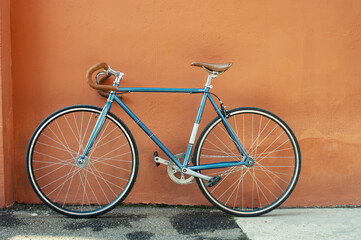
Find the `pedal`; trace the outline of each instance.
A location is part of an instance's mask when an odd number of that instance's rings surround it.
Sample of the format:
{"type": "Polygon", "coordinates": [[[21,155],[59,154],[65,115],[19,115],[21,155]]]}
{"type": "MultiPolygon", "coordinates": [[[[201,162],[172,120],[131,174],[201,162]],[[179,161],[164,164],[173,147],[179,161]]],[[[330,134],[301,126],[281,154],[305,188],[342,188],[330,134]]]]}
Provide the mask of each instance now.
{"type": "Polygon", "coordinates": [[[221,179],[221,178],[220,176],[216,176],[214,177],[207,182],[206,185],[208,187],[212,187],[218,183],[221,179]]]}
{"type": "Polygon", "coordinates": [[[168,162],[170,162],[166,160],[161,158],[158,156],[158,152],[156,150],[154,153],[154,160],[156,164],[157,168],[160,164],[168,165],[168,162]]]}
{"type": "Polygon", "coordinates": [[[158,162],[157,161],[158,153],[156,150],[154,153],[154,160],[157,167],[161,164],[158,162]]]}

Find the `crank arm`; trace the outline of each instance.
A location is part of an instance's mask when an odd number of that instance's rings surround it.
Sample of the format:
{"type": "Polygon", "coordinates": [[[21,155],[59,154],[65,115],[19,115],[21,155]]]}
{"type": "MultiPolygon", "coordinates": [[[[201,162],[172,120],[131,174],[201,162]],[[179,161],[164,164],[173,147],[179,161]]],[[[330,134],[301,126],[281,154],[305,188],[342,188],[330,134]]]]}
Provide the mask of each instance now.
{"type": "Polygon", "coordinates": [[[185,168],[184,169],[183,167],[182,172],[185,174],[199,178],[203,179],[207,181],[209,181],[213,178],[206,175],[204,175],[195,171],[185,168]]]}
{"type": "Polygon", "coordinates": [[[156,161],[157,166],[160,164],[168,165],[169,161],[162,158],[158,156],[155,156],[154,159],[155,163],[156,161]]]}

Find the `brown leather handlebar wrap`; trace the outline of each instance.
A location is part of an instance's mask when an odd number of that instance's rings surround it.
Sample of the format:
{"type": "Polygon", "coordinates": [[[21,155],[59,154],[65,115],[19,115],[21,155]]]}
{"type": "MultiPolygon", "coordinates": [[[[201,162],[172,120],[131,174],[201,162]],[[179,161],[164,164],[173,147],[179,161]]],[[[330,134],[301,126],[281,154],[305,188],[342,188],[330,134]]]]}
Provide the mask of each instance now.
{"type": "MultiPolygon", "coordinates": [[[[96,64],[89,69],[86,75],[87,81],[87,82],[91,88],[92,87],[93,89],[105,91],[117,91],[118,88],[116,86],[104,85],[100,84],[96,84],[92,79],[92,74],[98,70],[103,69],[107,70],[109,68],[107,64],[105,62],[101,62],[101,63],[96,64]]],[[[109,73],[101,77],[99,82],[101,83],[105,81],[106,79],[110,77],[109,73]]]]}
{"type": "MultiPolygon", "coordinates": [[[[109,74],[105,74],[101,76],[98,81],[98,85],[102,85],[102,83],[106,81],[111,75],[109,74]]],[[[107,98],[109,96],[109,92],[102,90],[97,90],[98,94],[103,97],[107,98]]]]}

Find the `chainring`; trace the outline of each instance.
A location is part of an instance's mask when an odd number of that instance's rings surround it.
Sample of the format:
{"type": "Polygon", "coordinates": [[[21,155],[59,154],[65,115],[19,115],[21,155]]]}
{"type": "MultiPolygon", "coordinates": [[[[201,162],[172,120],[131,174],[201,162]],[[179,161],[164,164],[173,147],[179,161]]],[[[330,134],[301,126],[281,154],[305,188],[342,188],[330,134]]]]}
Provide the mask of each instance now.
{"type": "MultiPolygon", "coordinates": [[[[171,161],[169,161],[168,164],[167,168],[167,172],[171,180],[178,184],[189,184],[194,182],[194,176],[187,175],[183,174],[177,166],[171,161]]],[[[181,153],[174,156],[179,160],[183,158],[184,158],[185,154],[183,153],[181,153]]]]}

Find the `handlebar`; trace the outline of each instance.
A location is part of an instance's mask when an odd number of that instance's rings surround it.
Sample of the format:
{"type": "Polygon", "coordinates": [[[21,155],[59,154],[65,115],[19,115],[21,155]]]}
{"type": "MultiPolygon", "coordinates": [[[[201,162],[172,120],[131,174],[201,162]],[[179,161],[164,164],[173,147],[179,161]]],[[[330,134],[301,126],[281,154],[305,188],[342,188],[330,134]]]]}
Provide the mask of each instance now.
{"type": "Polygon", "coordinates": [[[99,84],[96,84],[92,79],[92,77],[93,73],[101,69],[108,70],[109,68],[109,67],[105,62],[101,62],[97,64],[96,64],[90,68],[89,69],[86,75],[88,85],[94,89],[104,91],[117,91],[118,89],[118,87],[109,85],[104,85],[100,83],[102,83],[112,75],[108,72],[105,73],[99,80],[99,84]]]}

